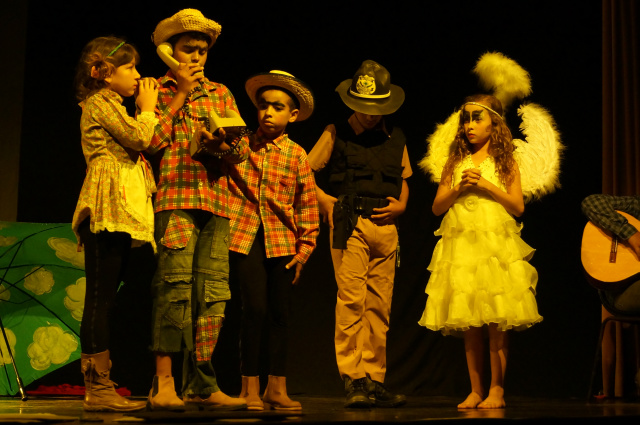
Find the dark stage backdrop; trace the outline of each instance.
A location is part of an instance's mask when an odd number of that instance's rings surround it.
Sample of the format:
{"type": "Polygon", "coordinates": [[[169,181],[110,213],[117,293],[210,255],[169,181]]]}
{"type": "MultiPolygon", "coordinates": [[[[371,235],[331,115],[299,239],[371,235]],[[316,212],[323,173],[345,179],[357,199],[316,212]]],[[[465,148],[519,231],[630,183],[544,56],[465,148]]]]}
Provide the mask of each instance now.
{"type": "MultiPolygon", "coordinates": [[[[433,234],[442,218],[433,216],[430,208],[437,188],[415,165],[426,152],[425,137],[457,107],[465,96],[479,91],[476,76],[470,72],[478,58],[487,51],[499,51],[515,60],[531,73],[533,93],[528,99],[547,108],[555,118],[567,148],[562,167],[561,190],[527,206],[522,237],[537,250],[532,262],[539,272],[538,303],[544,321],[529,330],[512,334],[506,385],[508,395],[572,397],[586,397],[599,326],[600,306],[596,294],[583,279],[579,251],[584,220],[579,205],[584,196],[601,191],[601,5],[599,1],[568,2],[554,1],[422,1],[220,2],[216,1],[156,2],[153,7],[134,1],[84,2],[29,1],[18,221],[70,222],[85,171],[79,136],[80,109],[74,99],[72,83],[76,62],[83,45],[94,37],[111,34],[125,37],[137,46],[143,59],[138,68],[143,76],[160,76],[167,70],[156,55],[150,37],[156,23],[183,8],[195,7],[222,25],[222,33],[211,52],[205,73],[210,79],[224,83],[232,90],[245,120],[255,128],[254,109],[244,91],[244,81],[254,73],[276,69],[286,70],[309,83],[316,94],[317,110],[308,122],[290,125],[290,137],[309,151],[327,123],[346,118],[350,113],[333,90],[342,80],[350,78],[363,60],[374,59],[389,68],[393,82],[405,88],[406,101],[394,119],[405,131],[415,176],[409,178],[410,198],[407,211],[399,221],[403,263],[397,273],[388,343],[388,385],[411,395],[467,395],[469,386],[462,340],[432,332],[417,325],[426,301],[427,267],[436,239],[433,234]]],[[[323,225],[318,247],[305,269],[302,281],[295,290],[288,376],[290,393],[343,394],[333,352],[333,314],[336,290],[328,248],[328,228],[323,225]]],[[[131,291],[117,319],[123,328],[113,334],[114,380],[140,394],[147,393],[153,372],[151,355],[147,350],[147,294],[143,288],[131,291]]],[[[238,345],[239,299],[236,285],[215,359],[222,388],[232,394],[239,392],[238,345]]],[[[81,377],[79,367],[55,376],[57,383],[78,383],[81,377]]],[[[508,121],[517,137],[519,123],[512,114],[508,121]]]]}

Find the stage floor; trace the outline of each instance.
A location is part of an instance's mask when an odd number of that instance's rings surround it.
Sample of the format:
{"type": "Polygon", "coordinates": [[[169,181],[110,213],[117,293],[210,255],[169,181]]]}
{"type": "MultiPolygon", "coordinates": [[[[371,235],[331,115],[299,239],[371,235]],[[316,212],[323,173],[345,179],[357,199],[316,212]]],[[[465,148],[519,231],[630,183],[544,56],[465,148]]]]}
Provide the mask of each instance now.
{"type": "Polygon", "coordinates": [[[368,411],[342,408],[343,398],[333,397],[293,396],[304,405],[300,414],[281,413],[272,411],[259,412],[189,411],[179,413],[157,412],[139,412],[127,414],[113,413],[91,413],[83,411],[80,397],[31,397],[24,402],[17,398],[0,398],[0,423],[33,420],[37,423],[85,423],[92,422],[108,424],[136,422],[160,424],[234,423],[267,423],[271,424],[288,423],[320,424],[361,423],[367,422],[386,423],[446,422],[447,424],[490,419],[495,422],[543,423],[554,419],[558,423],[633,423],[640,424],[640,402],[613,401],[597,403],[588,403],[584,400],[573,399],[569,400],[520,398],[507,398],[508,408],[496,410],[459,410],[455,407],[459,400],[446,397],[409,397],[406,406],[394,409],[374,408],[368,411]]]}

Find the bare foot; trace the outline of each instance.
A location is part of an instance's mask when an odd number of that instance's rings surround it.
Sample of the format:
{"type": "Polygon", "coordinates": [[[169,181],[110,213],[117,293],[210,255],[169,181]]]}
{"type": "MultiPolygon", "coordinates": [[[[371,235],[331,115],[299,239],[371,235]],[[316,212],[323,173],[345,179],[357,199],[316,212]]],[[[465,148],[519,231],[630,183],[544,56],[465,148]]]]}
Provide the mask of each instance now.
{"type": "Polygon", "coordinates": [[[471,392],[465,400],[457,406],[460,409],[473,409],[477,407],[482,401],[482,396],[479,394],[475,392],[471,392]]]}
{"type": "Polygon", "coordinates": [[[504,400],[504,388],[497,386],[490,389],[488,397],[477,406],[478,409],[498,409],[503,408],[507,405],[504,400]]]}

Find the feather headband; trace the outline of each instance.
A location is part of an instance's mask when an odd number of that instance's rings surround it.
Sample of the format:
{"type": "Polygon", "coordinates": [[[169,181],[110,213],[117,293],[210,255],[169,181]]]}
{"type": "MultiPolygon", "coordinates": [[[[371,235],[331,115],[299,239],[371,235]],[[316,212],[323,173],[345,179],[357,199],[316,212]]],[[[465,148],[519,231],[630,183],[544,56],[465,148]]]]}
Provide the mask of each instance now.
{"type": "Polygon", "coordinates": [[[493,113],[499,117],[502,121],[503,117],[501,115],[491,108],[483,104],[476,102],[467,102],[463,104],[461,108],[464,108],[464,106],[469,104],[479,106],[493,113]]]}

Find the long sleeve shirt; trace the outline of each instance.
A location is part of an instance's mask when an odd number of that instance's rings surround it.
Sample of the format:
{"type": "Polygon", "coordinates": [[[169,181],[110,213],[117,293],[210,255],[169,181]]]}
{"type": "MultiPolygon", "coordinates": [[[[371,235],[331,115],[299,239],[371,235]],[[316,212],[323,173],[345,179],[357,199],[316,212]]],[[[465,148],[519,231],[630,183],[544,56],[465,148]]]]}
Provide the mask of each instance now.
{"type": "Polygon", "coordinates": [[[243,161],[247,154],[247,138],[241,140],[236,154],[224,156],[222,160],[212,159],[217,169],[207,168],[201,163],[192,159],[190,153],[191,140],[198,127],[204,124],[212,110],[222,117],[226,116],[226,110],[233,110],[239,113],[233,95],[224,85],[205,80],[198,89],[190,93],[182,108],[177,110],[168,106],[177,91],[177,81],[170,70],[166,75],[158,79],[160,86],[156,114],[159,120],[154,136],[148,149],[148,153],[155,154],[165,149],[160,164],[158,187],[155,204],[155,211],[179,209],[197,209],[204,210],[223,217],[229,217],[228,204],[228,188],[227,165],[231,162],[243,161]]]}
{"type": "Polygon", "coordinates": [[[232,251],[248,254],[261,224],[264,228],[265,251],[268,258],[291,255],[300,263],[305,263],[315,248],[317,236],[319,232],[319,216],[314,181],[304,149],[289,139],[286,134],[274,140],[261,143],[251,143],[248,159],[244,162],[231,166],[229,183],[231,216],[230,229],[231,242],[229,247],[232,251]]]}
{"type": "Polygon", "coordinates": [[[636,218],[640,218],[640,196],[615,196],[599,194],[589,196],[582,201],[581,207],[583,212],[593,223],[602,228],[613,233],[622,239],[627,240],[639,230],[637,229],[628,222],[626,218],[616,212],[616,210],[625,212],[636,218]]]}
{"type": "Polygon", "coordinates": [[[105,88],[96,92],[80,104],[83,110],[80,124],[82,149],[87,165],[87,171],[72,221],[72,227],[76,232],[82,222],[89,216],[91,232],[96,233],[101,231],[122,232],[131,234],[135,246],[145,242],[153,242],[153,213],[151,197],[156,187],[149,165],[139,152],[147,148],[154,133],[154,127],[158,121],[152,112],[143,112],[135,118],[129,116],[122,103],[123,99],[117,92],[105,88]]]}

